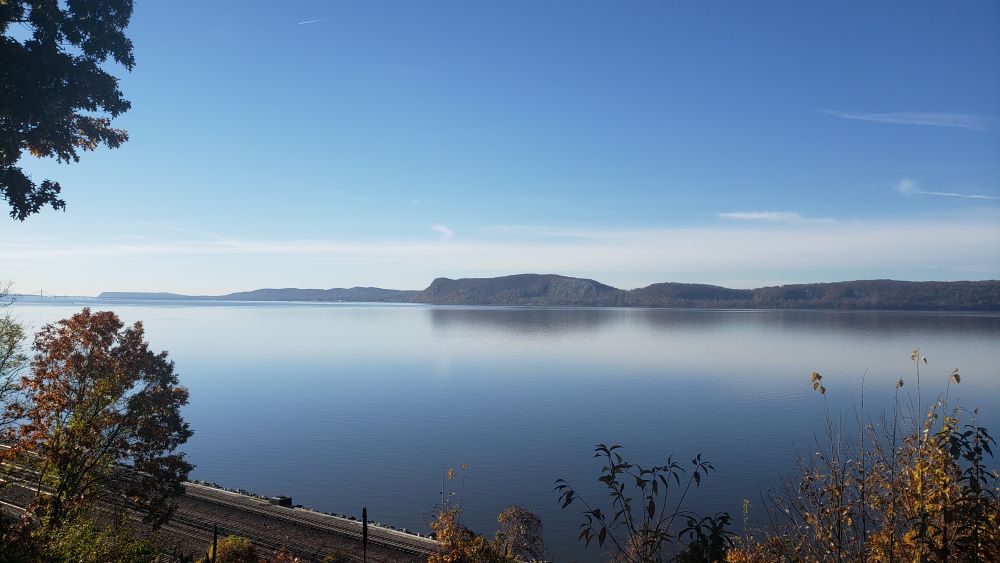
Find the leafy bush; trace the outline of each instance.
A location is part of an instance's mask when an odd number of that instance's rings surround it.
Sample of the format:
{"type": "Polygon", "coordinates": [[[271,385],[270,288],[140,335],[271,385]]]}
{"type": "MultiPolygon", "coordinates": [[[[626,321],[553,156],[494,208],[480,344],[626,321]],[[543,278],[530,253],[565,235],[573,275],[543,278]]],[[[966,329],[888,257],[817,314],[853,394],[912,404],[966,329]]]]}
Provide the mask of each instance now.
{"type": "Polygon", "coordinates": [[[603,460],[605,464],[598,480],[607,488],[611,501],[610,511],[606,512],[587,503],[567,481],[558,478],[555,488],[564,509],[578,500],[587,508],[583,512],[586,519],[581,525],[580,539],[588,545],[593,541],[608,552],[613,561],[629,563],[656,563],[670,561],[720,561],[732,543],[731,534],[726,529],[730,521],[728,513],[721,513],[713,517],[702,518],[681,509],[692,486],[698,487],[706,474],[715,468],[699,454],[690,461],[693,468],[672,508],[667,504],[671,492],[682,485],[681,474],[687,471],[669,456],[665,465],[644,467],[627,462],[618,450],[622,447],[597,444],[594,456],[603,460]],[[670,548],[678,538],[688,540],[681,550],[670,548]],[[675,521],[687,523],[687,528],[675,533],[675,521]],[[637,497],[639,502],[637,513],[635,502],[637,497]],[[625,484],[634,480],[631,488],[625,484]]]}
{"type": "MultiPolygon", "coordinates": [[[[460,522],[462,494],[455,491],[447,491],[444,480],[453,481],[460,475],[454,468],[449,468],[443,477],[441,505],[434,510],[434,520],[429,524],[440,546],[440,552],[429,556],[428,563],[514,563],[518,561],[543,561],[547,552],[543,541],[541,520],[534,513],[520,506],[510,506],[498,515],[499,530],[493,540],[489,540],[465,527],[460,522]]],[[[463,492],[467,465],[463,464],[459,468],[462,476],[461,480],[463,492]]]]}
{"type": "Polygon", "coordinates": [[[148,542],[137,538],[132,529],[124,524],[111,524],[98,528],[86,515],[78,515],[73,518],[63,520],[59,526],[51,529],[39,526],[31,526],[28,521],[0,513],[0,563],[21,563],[87,561],[97,561],[109,563],[143,563],[157,560],[158,554],[148,542]]]}
{"type": "Polygon", "coordinates": [[[258,563],[259,559],[257,555],[255,547],[250,539],[242,536],[231,535],[219,539],[215,548],[210,544],[208,548],[208,557],[205,561],[209,561],[213,563],[258,563]]]}
{"type": "Polygon", "coordinates": [[[491,542],[482,536],[475,533],[459,523],[460,510],[456,508],[442,508],[437,513],[435,520],[431,523],[431,527],[440,546],[441,552],[428,556],[428,563],[515,563],[515,559],[504,554],[501,547],[495,542],[491,542]]]}
{"type": "MultiPolygon", "coordinates": [[[[893,416],[877,425],[868,422],[862,425],[855,441],[834,429],[828,418],[827,444],[809,458],[801,461],[797,478],[771,496],[766,529],[742,538],[739,548],[729,551],[730,562],[796,561],[1000,561],[1000,503],[998,474],[986,468],[985,456],[991,456],[996,442],[987,429],[977,425],[978,411],[967,412],[948,406],[949,392],[938,398],[921,417],[904,417],[898,403],[902,380],[897,383],[893,416]],[[961,417],[971,416],[971,423],[962,424],[961,417]]],[[[919,365],[928,361],[916,350],[911,357],[916,364],[918,385],[916,409],[920,409],[919,365]]],[[[962,381],[957,369],[950,374],[947,388],[962,381]]],[[[814,388],[825,393],[820,374],[813,374],[814,388]]]]}
{"type": "Polygon", "coordinates": [[[521,561],[543,561],[547,559],[547,549],[543,540],[542,523],[537,515],[521,506],[514,505],[507,508],[499,514],[497,519],[499,526],[496,537],[496,543],[503,554],[521,561]]]}
{"type": "Polygon", "coordinates": [[[91,520],[85,517],[78,517],[64,522],[57,528],[50,531],[35,530],[40,543],[44,561],[98,561],[106,563],[140,563],[157,561],[158,553],[148,542],[136,538],[131,529],[125,526],[105,526],[98,529],[91,520]]]}

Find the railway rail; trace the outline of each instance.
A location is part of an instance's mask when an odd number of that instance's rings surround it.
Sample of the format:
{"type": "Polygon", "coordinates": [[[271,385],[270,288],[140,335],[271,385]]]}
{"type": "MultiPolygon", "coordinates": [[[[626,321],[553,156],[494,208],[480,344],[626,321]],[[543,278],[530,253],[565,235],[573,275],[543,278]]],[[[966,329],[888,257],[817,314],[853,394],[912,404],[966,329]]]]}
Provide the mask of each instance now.
{"type": "MultiPolygon", "coordinates": [[[[196,483],[187,482],[184,494],[176,498],[177,508],[169,522],[160,528],[155,544],[164,554],[202,555],[217,529],[220,536],[237,535],[248,537],[262,554],[273,554],[282,549],[304,561],[321,561],[332,554],[339,561],[362,561],[362,522],[301,508],[277,506],[264,499],[196,483]]],[[[438,543],[430,538],[370,524],[368,530],[367,561],[373,563],[405,563],[426,561],[428,555],[439,551],[438,543]]],[[[47,493],[33,485],[24,467],[7,462],[0,470],[0,480],[9,486],[1,489],[0,509],[11,511],[23,510],[35,495],[47,493]]],[[[98,507],[110,514],[113,506],[121,506],[121,499],[110,498],[98,507]]],[[[141,513],[132,509],[132,517],[138,523],[141,519],[141,513]]]]}

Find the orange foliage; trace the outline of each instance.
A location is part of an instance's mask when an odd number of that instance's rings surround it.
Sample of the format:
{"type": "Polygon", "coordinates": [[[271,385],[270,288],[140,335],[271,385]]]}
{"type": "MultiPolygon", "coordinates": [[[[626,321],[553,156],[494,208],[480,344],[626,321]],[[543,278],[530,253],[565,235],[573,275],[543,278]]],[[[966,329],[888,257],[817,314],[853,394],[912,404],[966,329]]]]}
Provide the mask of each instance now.
{"type": "Polygon", "coordinates": [[[161,523],[172,511],[171,498],[181,492],[181,484],[192,467],[176,449],[192,434],[179,409],[188,402],[188,390],[181,386],[166,353],[153,354],[145,340],[141,322],[126,328],[113,312],[96,312],[85,309],[70,318],[46,326],[36,335],[30,375],[20,378],[25,402],[9,405],[6,413],[21,420],[12,450],[22,464],[30,465],[53,495],[36,499],[37,508],[53,527],[66,515],[88,503],[109,487],[148,512],[150,523],[161,523]],[[122,463],[129,463],[137,472],[123,472],[122,463]]]}

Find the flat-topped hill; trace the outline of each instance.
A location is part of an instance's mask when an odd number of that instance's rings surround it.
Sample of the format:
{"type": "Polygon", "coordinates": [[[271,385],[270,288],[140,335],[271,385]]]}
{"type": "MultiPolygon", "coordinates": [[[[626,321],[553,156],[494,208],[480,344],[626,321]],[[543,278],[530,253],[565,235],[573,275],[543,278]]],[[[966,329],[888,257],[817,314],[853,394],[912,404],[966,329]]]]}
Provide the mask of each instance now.
{"type": "Polygon", "coordinates": [[[436,304],[492,305],[538,305],[615,306],[620,305],[623,291],[590,279],[576,278],[550,274],[521,274],[492,278],[464,278],[460,279],[436,278],[429,287],[418,294],[418,301],[436,304]]]}

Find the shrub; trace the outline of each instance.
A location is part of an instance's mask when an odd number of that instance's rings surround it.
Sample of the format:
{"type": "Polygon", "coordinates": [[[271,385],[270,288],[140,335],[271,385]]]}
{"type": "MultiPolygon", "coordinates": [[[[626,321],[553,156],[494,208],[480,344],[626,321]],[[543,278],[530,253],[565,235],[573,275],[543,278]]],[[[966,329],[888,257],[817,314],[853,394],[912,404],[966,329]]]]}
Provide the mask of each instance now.
{"type": "Polygon", "coordinates": [[[148,542],[136,538],[131,529],[121,525],[116,526],[110,525],[98,529],[91,520],[84,516],[65,521],[57,529],[43,531],[41,528],[34,530],[42,546],[43,560],[54,561],[100,561],[106,563],[140,563],[157,561],[158,553],[148,542]]]}
{"type": "Polygon", "coordinates": [[[431,527],[441,547],[441,552],[428,556],[428,563],[515,563],[514,559],[504,554],[501,547],[495,542],[491,542],[460,524],[459,520],[460,510],[456,508],[446,508],[439,509],[435,520],[431,523],[431,527]]]}
{"type": "Polygon", "coordinates": [[[499,526],[496,537],[496,543],[501,553],[521,561],[542,561],[547,559],[547,549],[543,540],[542,523],[538,516],[524,507],[514,505],[507,508],[499,514],[497,519],[499,526]]]}
{"type": "Polygon", "coordinates": [[[555,489],[564,508],[579,500],[585,507],[580,537],[589,546],[592,540],[608,552],[612,561],[627,563],[656,563],[670,561],[720,561],[732,543],[731,534],[726,529],[730,521],[728,513],[720,513],[713,517],[702,518],[681,508],[693,484],[696,489],[709,471],[715,468],[699,454],[691,460],[692,471],[682,488],[681,474],[687,471],[669,456],[665,465],[644,467],[626,461],[618,450],[622,447],[597,444],[594,457],[602,459],[605,464],[598,479],[607,489],[612,504],[607,512],[587,503],[567,481],[558,478],[555,489]],[[671,510],[667,503],[671,492],[680,489],[678,499],[671,510]],[[670,546],[679,538],[687,541],[679,552],[670,546]],[[687,523],[687,528],[675,533],[675,522],[687,523]]]}
{"type": "Polygon", "coordinates": [[[138,539],[124,517],[101,527],[96,526],[90,518],[82,514],[62,520],[59,526],[52,528],[41,526],[32,526],[30,521],[16,518],[0,513],[0,563],[21,563],[85,561],[112,563],[141,563],[156,561],[159,554],[148,542],[138,539]]]}
{"type": "Polygon", "coordinates": [[[242,536],[231,535],[219,539],[216,550],[209,544],[207,561],[214,563],[258,563],[259,559],[257,555],[256,550],[250,539],[242,536]]]}
{"type": "MultiPolygon", "coordinates": [[[[800,461],[798,476],[770,498],[768,528],[743,538],[738,548],[729,552],[730,562],[797,561],[1000,561],[1000,478],[986,468],[985,459],[997,443],[986,428],[977,425],[978,410],[970,412],[948,407],[948,391],[931,404],[923,417],[904,417],[898,404],[902,380],[897,383],[893,416],[877,425],[868,422],[862,425],[854,441],[834,429],[827,416],[827,444],[809,458],[800,461]],[[962,416],[971,417],[971,423],[962,424],[962,416]]],[[[920,406],[919,365],[928,361],[915,351],[912,358],[917,364],[917,410],[920,406]]],[[[950,374],[947,388],[962,381],[957,369],[950,374]]],[[[814,388],[825,393],[820,374],[813,375],[814,388]]]]}

